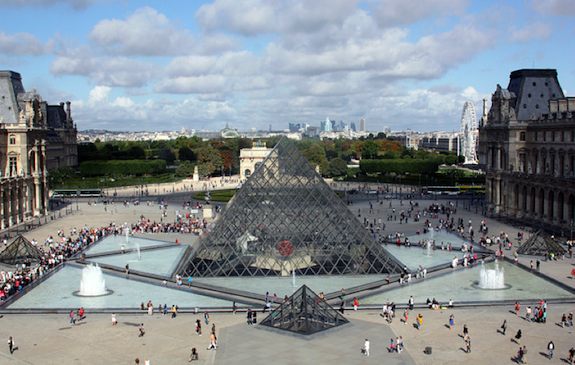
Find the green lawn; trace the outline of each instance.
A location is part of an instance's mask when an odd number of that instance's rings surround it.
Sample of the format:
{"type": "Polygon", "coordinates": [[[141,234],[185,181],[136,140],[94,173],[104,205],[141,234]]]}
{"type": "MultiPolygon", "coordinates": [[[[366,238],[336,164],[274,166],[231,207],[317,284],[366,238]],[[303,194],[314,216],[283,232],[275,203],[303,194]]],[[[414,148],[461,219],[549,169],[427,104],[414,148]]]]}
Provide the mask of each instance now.
{"type": "MultiPolygon", "coordinates": [[[[211,201],[220,202],[225,202],[227,203],[234,195],[236,191],[235,189],[231,189],[227,190],[221,190],[213,191],[210,193],[211,199],[211,201]]],[[[199,200],[204,200],[207,193],[203,192],[199,192],[195,194],[194,195],[194,199],[199,200]]]]}

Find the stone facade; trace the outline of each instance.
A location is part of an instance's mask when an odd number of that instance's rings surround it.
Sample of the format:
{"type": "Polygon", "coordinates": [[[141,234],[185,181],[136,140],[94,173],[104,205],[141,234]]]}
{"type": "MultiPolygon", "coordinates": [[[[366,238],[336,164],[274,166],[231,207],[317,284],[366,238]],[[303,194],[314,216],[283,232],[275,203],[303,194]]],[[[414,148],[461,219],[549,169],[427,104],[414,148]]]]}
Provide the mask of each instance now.
{"type": "Polygon", "coordinates": [[[267,157],[272,150],[272,149],[266,147],[265,144],[259,142],[255,142],[252,148],[245,148],[240,150],[240,180],[243,181],[253,174],[255,170],[267,157]]]}
{"type": "Polygon", "coordinates": [[[9,71],[0,71],[0,230],[19,224],[32,217],[46,214],[48,207],[47,169],[77,165],[76,128],[71,117],[70,103],[55,106],[49,105],[35,92],[26,92],[22,84],[20,73],[9,71]]]}
{"type": "Polygon", "coordinates": [[[575,213],[575,98],[564,96],[558,80],[556,70],[544,69],[525,69],[511,72],[509,87],[505,89],[498,85],[492,97],[491,109],[480,127],[479,142],[479,155],[481,164],[486,168],[486,193],[487,213],[494,216],[506,217],[539,227],[545,227],[552,230],[565,232],[571,228],[575,213]]]}

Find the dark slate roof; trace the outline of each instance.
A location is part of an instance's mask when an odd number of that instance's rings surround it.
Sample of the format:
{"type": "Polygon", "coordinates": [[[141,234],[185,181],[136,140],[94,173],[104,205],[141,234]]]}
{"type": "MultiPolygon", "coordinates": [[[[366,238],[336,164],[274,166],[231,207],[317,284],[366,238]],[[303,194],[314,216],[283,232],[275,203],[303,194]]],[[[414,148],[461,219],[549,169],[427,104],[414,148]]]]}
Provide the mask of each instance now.
{"type": "Polygon", "coordinates": [[[515,109],[518,120],[526,120],[537,119],[543,114],[549,113],[548,103],[549,99],[560,98],[564,97],[564,95],[557,77],[557,71],[553,69],[522,69],[511,72],[509,86],[506,88],[517,97],[515,103],[515,109]]]}
{"type": "Polygon", "coordinates": [[[47,123],[49,128],[63,128],[66,126],[66,122],[67,116],[63,106],[61,105],[47,105],[47,123]]]}

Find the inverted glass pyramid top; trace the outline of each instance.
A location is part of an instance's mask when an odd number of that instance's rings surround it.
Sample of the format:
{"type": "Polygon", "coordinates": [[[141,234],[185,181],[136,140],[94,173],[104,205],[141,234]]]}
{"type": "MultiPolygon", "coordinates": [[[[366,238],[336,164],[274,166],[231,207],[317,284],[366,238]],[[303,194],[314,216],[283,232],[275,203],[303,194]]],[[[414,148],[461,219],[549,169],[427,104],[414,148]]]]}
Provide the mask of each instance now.
{"type": "Polygon", "coordinates": [[[340,274],[401,273],[402,265],[375,242],[338,196],[330,188],[289,140],[284,137],[236,194],[221,217],[217,220],[212,230],[200,242],[197,249],[191,252],[179,273],[185,276],[289,276],[294,270],[297,275],[340,274]]]}
{"type": "Polygon", "coordinates": [[[307,335],[339,326],[349,322],[349,321],[307,287],[303,284],[292,296],[288,298],[277,308],[272,311],[269,316],[262,321],[261,325],[284,330],[295,333],[307,335]]]}

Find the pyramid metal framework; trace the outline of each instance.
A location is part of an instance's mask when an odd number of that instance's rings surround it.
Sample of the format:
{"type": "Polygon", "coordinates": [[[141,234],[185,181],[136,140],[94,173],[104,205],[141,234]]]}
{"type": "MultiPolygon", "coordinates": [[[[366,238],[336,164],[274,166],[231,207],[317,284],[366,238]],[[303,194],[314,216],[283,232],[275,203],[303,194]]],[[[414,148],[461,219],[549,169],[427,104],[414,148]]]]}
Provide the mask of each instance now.
{"type": "Polygon", "coordinates": [[[197,249],[191,251],[179,267],[177,274],[186,276],[205,277],[228,276],[288,276],[294,272],[298,275],[360,274],[383,273],[398,274],[402,272],[402,264],[389,254],[376,242],[343,202],[324,181],[301,154],[293,142],[283,138],[239,190],[215,223],[213,229],[201,239],[197,249]]]}
{"type": "Polygon", "coordinates": [[[283,330],[299,334],[308,335],[336,327],[348,323],[347,319],[328,304],[311,290],[308,286],[302,285],[292,296],[287,299],[278,307],[271,312],[269,316],[262,321],[261,325],[283,330]]]}
{"type": "Polygon", "coordinates": [[[9,265],[13,265],[25,263],[40,262],[43,256],[42,251],[36,247],[22,235],[18,235],[15,239],[0,250],[0,262],[9,265]]]}
{"type": "Polygon", "coordinates": [[[554,253],[556,255],[561,255],[566,252],[565,248],[561,246],[561,244],[556,241],[550,236],[546,234],[541,230],[540,230],[535,233],[519,247],[517,251],[519,254],[541,256],[545,256],[550,253],[554,253]]]}

